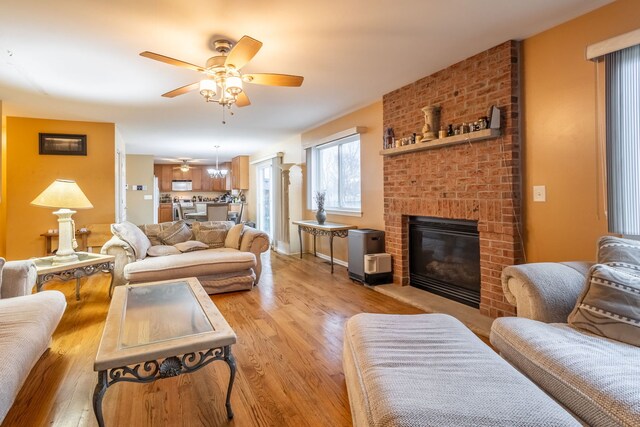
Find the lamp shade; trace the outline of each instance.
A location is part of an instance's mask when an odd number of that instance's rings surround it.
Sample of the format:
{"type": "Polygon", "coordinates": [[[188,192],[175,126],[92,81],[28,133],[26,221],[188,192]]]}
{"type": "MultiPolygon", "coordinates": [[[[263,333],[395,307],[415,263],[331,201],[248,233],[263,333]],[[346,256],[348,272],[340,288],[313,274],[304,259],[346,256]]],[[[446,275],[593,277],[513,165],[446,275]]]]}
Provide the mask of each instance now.
{"type": "Polygon", "coordinates": [[[33,205],[45,207],[75,209],[87,209],[94,207],[79,187],[75,181],[69,180],[57,179],[30,203],[33,205]]]}

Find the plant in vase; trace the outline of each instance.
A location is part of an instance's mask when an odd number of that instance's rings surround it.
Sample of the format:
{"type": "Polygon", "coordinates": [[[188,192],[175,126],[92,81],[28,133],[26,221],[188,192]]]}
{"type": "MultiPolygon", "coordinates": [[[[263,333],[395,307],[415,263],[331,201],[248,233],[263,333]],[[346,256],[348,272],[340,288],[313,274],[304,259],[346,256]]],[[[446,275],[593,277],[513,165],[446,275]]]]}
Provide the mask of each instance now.
{"type": "Polygon", "coordinates": [[[325,223],[326,219],[326,213],[324,207],[326,196],[326,191],[317,191],[314,197],[317,206],[316,217],[317,222],[321,225],[325,223]]]}

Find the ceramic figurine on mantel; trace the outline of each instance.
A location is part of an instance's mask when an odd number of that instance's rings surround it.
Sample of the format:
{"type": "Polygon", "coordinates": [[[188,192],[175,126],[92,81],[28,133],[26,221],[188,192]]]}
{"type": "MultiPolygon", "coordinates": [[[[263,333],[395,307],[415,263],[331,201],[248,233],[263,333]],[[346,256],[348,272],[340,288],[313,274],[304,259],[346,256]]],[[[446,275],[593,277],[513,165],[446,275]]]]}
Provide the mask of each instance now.
{"type": "Polygon", "coordinates": [[[326,196],[326,191],[317,191],[314,199],[317,205],[316,218],[318,224],[323,225],[326,220],[326,213],[324,207],[326,196]]]}
{"type": "Polygon", "coordinates": [[[433,140],[439,138],[437,133],[440,127],[440,112],[441,108],[438,106],[426,106],[421,110],[424,114],[425,118],[425,124],[422,130],[423,134],[423,141],[428,141],[433,140]]]}

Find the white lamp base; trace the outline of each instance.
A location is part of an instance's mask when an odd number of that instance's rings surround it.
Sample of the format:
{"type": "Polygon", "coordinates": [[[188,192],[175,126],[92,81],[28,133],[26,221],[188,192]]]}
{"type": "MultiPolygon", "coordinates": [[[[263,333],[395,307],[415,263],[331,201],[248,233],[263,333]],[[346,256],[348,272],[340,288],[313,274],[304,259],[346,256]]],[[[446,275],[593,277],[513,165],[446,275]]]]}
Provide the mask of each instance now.
{"type": "Polygon", "coordinates": [[[59,230],[59,238],[58,249],[52,261],[52,265],[64,264],[78,261],[78,257],[73,248],[73,240],[75,236],[74,224],[71,218],[75,211],[63,208],[52,213],[58,216],[59,230]]]}

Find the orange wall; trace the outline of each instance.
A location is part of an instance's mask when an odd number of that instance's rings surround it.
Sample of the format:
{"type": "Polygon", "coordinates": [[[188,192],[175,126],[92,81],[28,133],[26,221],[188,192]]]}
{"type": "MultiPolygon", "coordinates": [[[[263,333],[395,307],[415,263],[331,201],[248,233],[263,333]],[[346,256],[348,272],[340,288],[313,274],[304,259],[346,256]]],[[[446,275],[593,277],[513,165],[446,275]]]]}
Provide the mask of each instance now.
{"type": "Polygon", "coordinates": [[[596,239],[607,232],[600,167],[601,159],[596,139],[596,65],[585,59],[585,46],[639,28],[640,4],[637,0],[619,0],[613,3],[525,40],[523,45],[524,111],[523,131],[524,143],[524,178],[525,248],[528,262],[571,260],[579,259],[592,260],[595,256],[596,239]],[[547,203],[532,202],[532,185],[546,185],[547,203]]]}
{"type": "Polygon", "coordinates": [[[1,225],[6,231],[6,258],[13,260],[44,255],[44,242],[40,234],[48,230],[57,228],[57,218],[52,213],[54,209],[31,206],[30,202],[58,177],[75,180],[93,205],[93,209],[78,211],[74,216],[77,228],[90,224],[114,222],[115,216],[115,175],[114,170],[115,154],[115,125],[111,123],[79,122],[12,117],[7,117],[6,165],[6,205],[7,211],[6,224],[1,225]],[[88,156],[38,155],[38,136],[40,132],[49,133],[87,134],[88,156]]]}
{"type": "MultiPolygon", "coordinates": [[[[361,177],[362,217],[327,214],[327,221],[355,225],[359,228],[371,228],[384,230],[383,181],[382,171],[383,167],[382,156],[378,155],[382,145],[382,101],[375,103],[327,123],[302,134],[302,143],[316,141],[356,126],[366,127],[366,132],[361,135],[361,177]]],[[[336,238],[334,242],[334,255],[336,259],[347,261],[347,239],[336,238]]],[[[328,238],[317,238],[317,248],[318,252],[329,255],[328,238]]],[[[303,194],[303,214],[305,219],[315,219],[315,212],[307,209],[306,194],[303,194]]],[[[312,251],[312,245],[307,241],[305,251],[312,251]]],[[[306,191],[306,181],[303,185],[303,191],[306,191]]]]}
{"type": "Polygon", "coordinates": [[[1,123],[0,136],[0,257],[6,257],[6,211],[7,207],[6,198],[6,142],[5,144],[6,136],[6,118],[3,114],[2,101],[0,101],[0,119],[1,123]]]}

